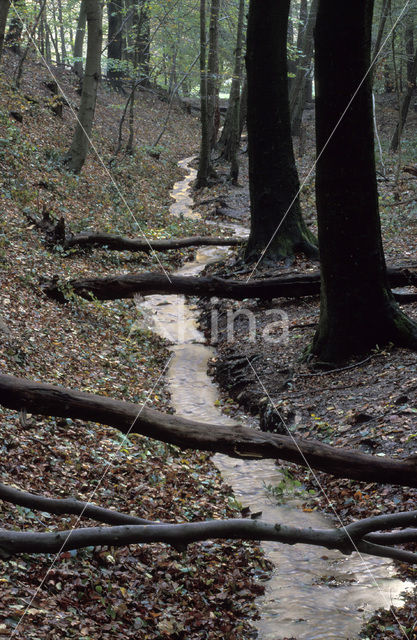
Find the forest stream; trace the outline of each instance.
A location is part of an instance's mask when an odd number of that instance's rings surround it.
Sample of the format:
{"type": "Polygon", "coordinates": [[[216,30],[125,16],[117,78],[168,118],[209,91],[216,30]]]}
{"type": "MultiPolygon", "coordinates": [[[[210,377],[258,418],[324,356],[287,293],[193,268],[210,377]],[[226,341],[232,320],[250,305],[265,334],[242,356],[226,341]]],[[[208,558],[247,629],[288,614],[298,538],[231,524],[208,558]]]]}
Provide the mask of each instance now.
{"type": "MultiPolygon", "coordinates": [[[[399,594],[407,588],[407,583],[393,577],[394,570],[393,563],[386,559],[358,555],[344,556],[339,552],[306,545],[288,545],[266,541],[262,546],[266,555],[275,567],[270,580],[266,584],[265,595],[258,599],[260,619],[256,624],[260,640],[277,640],[294,637],[298,640],[344,640],[357,638],[361,627],[375,609],[401,603],[399,594]]],[[[141,318],[137,324],[149,326],[158,334],[171,342],[172,359],[167,374],[167,380],[173,407],[178,415],[209,423],[233,424],[232,420],[222,413],[216,402],[220,398],[218,389],[207,373],[207,362],[214,354],[214,349],[206,345],[204,336],[197,326],[199,312],[197,308],[178,295],[153,295],[136,301],[141,318]]],[[[301,499],[291,498],[279,505],[266,487],[270,485],[276,486],[282,478],[277,466],[270,460],[238,460],[217,453],[213,459],[224,479],[233,488],[236,498],[254,512],[262,511],[262,519],[268,522],[315,528],[328,528],[336,525],[330,518],[317,512],[304,512],[300,507],[301,499]]],[[[171,208],[172,215],[197,218],[199,214],[191,209],[190,183],[195,179],[195,170],[189,166],[193,158],[185,158],[178,165],[188,172],[185,178],[175,184],[171,194],[175,201],[171,208]]],[[[228,247],[204,247],[197,252],[195,261],[186,263],[177,273],[184,275],[197,275],[209,263],[220,259],[228,253],[228,247]]],[[[231,223],[221,223],[222,227],[239,235],[247,235],[247,228],[231,223]]]]}

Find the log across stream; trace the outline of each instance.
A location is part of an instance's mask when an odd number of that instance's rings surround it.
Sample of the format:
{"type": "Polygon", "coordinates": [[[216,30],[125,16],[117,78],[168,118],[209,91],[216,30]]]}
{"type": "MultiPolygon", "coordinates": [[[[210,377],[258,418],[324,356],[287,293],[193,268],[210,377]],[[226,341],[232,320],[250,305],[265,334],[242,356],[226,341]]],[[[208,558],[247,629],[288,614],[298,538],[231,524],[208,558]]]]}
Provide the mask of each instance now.
{"type": "MultiPolygon", "coordinates": [[[[389,560],[356,554],[347,557],[338,552],[305,545],[290,546],[277,543],[267,542],[262,544],[267,556],[276,566],[271,578],[266,584],[266,593],[258,602],[261,618],[256,624],[260,640],[279,640],[285,638],[312,640],[342,640],[357,638],[362,625],[375,609],[398,604],[400,594],[408,585],[393,577],[393,564],[389,560]]],[[[198,310],[179,295],[153,295],[137,301],[139,316],[137,325],[149,327],[172,343],[172,357],[167,376],[173,406],[177,414],[183,417],[196,419],[200,422],[232,423],[215,404],[219,397],[218,389],[207,373],[207,363],[214,353],[213,349],[205,344],[204,336],[197,328],[198,310]]],[[[268,460],[237,460],[221,454],[215,454],[214,459],[226,482],[232,486],[238,500],[253,511],[262,511],[262,520],[322,529],[333,525],[329,518],[316,512],[309,513],[303,512],[295,498],[290,498],[283,504],[277,504],[266,489],[268,485],[277,485],[282,477],[274,463],[268,460]]],[[[176,202],[171,209],[172,214],[196,218],[199,214],[190,209],[192,202],[188,188],[196,173],[188,166],[193,158],[187,158],[178,164],[188,172],[186,178],[175,185],[172,194],[176,202]]],[[[178,274],[195,275],[201,272],[205,265],[226,255],[229,250],[225,247],[204,247],[198,251],[194,262],[188,263],[179,270],[178,274]]],[[[223,226],[240,235],[248,233],[243,227],[231,223],[223,226]]]]}

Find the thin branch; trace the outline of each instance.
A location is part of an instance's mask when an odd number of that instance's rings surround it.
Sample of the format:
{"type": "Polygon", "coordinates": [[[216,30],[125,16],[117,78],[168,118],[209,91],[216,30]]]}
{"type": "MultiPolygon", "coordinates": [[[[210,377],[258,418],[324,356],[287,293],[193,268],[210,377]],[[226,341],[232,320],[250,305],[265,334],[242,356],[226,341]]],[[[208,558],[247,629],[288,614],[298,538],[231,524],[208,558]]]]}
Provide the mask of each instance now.
{"type": "Polygon", "coordinates": [[[156,522],[125,514],[72,498],[55,499],[17,489],[4,484],[0,483],[0,499],[6,502],[25,507],[33,510],[37,510],[58,515],[77,515],[103,523],[112,525],[133,524],[143,525],[154,524],[156,522]]]}

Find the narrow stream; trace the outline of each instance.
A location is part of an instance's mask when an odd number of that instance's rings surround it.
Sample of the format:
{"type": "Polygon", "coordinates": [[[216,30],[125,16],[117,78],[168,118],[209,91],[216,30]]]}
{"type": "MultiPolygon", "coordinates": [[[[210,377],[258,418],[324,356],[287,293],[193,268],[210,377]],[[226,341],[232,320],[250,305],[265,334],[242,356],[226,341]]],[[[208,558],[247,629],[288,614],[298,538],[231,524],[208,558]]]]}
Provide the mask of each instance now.
{"type": "MultiPolygon", "coordinates": [[[[267,584],[265,596],[257,600],[261,617],[257,625],[260,640],[279,640],[293,637],[299,640],[352,640],[357,637],[363,623],[376,608],[398,604],[400,594],[408,584],[392,577],[394,564],[388,560],[355,554],[347,557],[338,552],[306,545],[290,546],[278,543],[266,542],[262,544],[268,558],[275,564],[275,570],[267,584]]],[[[184,296],[168,295],[152,295],[136,303],[141,317],[138,323],[152,329],[172,343],[173,356],[167,376],[173,406],[178,415],[209,423],[233,424],[232,420],[222,413],[215,403],[219,396],[218,388],[207,374],[207,363],[214,353],[214,349],[206,345],[204,337],[197,327],[198,308],[185,302],[184,296]]],[[[231,485],[238,500],[253,511],[262,511],[262,519],[269,522],[278,522],[302,527],[327,528],[334,525],[327,517],[317,512],[305,513],[293,498],[282,504],[276,504],[264,487],[278,484],[282,477],[272,461],[237,460],[218,453],[213,459],[227,483],[231,485]]],[[[185,158],[178,165],[189,172],[185,179],[175,184],[172,193],[175,202],[170,209],[173,215],[198,218],[199,214],[190,209],[192,202],[188,187],[195,177],[195,171],[188,166],[193,158],[185,158]]],[[[227,255],[228,247],[206,247],[198,251],[195,260],[183,266],[177,273],[195,276],[209,263],[227,255]]],[[[240,235],[247,235],[247,229],[228,222],[224,227],[240,235]]]]}

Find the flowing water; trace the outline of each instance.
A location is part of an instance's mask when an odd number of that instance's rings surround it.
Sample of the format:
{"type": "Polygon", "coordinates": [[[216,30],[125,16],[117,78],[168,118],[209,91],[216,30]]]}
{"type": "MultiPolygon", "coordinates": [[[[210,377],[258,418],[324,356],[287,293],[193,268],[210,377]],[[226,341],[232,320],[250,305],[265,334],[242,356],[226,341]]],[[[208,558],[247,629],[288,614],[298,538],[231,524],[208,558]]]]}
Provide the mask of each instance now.
{"type": "MultiPolygon", "coordinates": [[[[260,640],[277,640],[294,637],[300,640],[343,640],[356,638],[364,621],[377,608],[398,604],[400,593],[407,587],[406,583],[392,577],[393,566],[391,561],[368,556],[362,557],[355,553],[347,557],[338,552],[306,545],[291,546],[266,541],[262,546],[275,568],[266,586],[265,596],[257,600],[261,617],[257,625],[260,640]]],[[[233,424],[232,420],[222,413],[215,403],[219,396],[218,388],[207,374],[207,363],[215,351],[205,344],[204,336],[197,327],[198,309],[185,301],[184,296],[170,295],[153,295],[136,302],[141,318],[137,323],[149,327],[172,343],[171,350],[173,355],[166,378],[177,415],[209,423],[233,424]]],[[[303,512],[296,499],[290,497],[285,504],[277,504],[266,489],[269,484],[275,486],[283,479],[273,461],[237,460],[218,453],[213,459],[228,484],[232,486],[238,500],[253,511],[262,511],[262,519],[269,522],[288,524],[301,527],[328,528],[334,524],[328,518],[316,512],[303,512]]],[[[192,158],[186,158],[178,165],[189,172],[185,179],[175,184],[172,194],[175,201],[171,209],[171,214],[199,218],[198,214],[190,209],[192,202],[189,192],[189,186],[195,176],[195,171],[188,166],[192,158]]],[[[207,264],[226,256],[229,250],[224,247],[207,247],[199,250],[194,261],[184,265],[177,273],[196,276],[207,264]]],[[[226,223],[224,227],[240,235],[246,235],[248,231],[238,225],[226,223]]]]}

